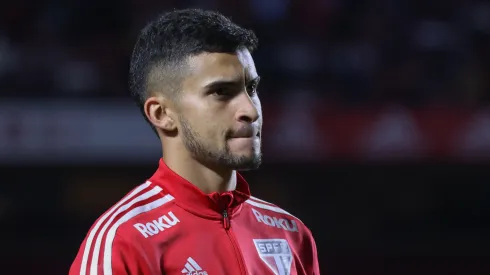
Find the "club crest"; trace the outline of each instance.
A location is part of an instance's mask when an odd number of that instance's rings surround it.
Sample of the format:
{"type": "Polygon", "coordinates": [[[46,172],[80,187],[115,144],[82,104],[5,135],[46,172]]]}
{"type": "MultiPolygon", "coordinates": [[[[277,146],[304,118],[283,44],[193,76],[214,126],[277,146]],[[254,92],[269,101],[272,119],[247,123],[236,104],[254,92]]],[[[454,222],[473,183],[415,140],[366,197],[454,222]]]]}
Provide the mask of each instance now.
{"type": "Polygon", "coordinates": [[[273,271],[275,275],[291,275],[292,253],[289,245],[286,239],[253,239],[254,243],[258,253],[263,262],[273,271]]]}

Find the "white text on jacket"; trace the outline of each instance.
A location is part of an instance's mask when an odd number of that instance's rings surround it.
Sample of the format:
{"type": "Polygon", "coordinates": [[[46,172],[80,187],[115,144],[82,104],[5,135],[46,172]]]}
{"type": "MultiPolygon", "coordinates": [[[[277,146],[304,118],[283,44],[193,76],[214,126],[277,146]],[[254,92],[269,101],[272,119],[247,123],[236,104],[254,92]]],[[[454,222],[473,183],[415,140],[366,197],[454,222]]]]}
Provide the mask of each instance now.
{"type": "Polygon", "coordinates": [[[288,220],[281,218],[271,217],[267,215],[265,215],[256,210],[252,208],[252,211],[257,219],[257,221],[266,224],[266,225],[275,227],[283,229],[289,231],[294,232],[298,232],[297,223],[293,220],[288,220]]]}
{"type": "Polygon", "coordinates": [[[141,223],[134,224],[134,227],[146,238],[148,238],[148,236],[152,236],[157,234],[164,230],[169,228],[180,222],[178,218],[171,212],[168,212],[168,214],[162,216],[156,220],[154,220],[145,224],[141,223]]]}

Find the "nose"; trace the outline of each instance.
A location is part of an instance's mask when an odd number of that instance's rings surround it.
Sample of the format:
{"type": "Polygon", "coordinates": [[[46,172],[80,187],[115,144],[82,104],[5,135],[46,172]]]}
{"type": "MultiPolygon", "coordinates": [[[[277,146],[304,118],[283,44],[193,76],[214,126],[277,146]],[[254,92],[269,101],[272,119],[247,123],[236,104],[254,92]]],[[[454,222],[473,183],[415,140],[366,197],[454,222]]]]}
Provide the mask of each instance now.
{"type": "Polygon", "coordinates": [[[239,105],[240,107],[237,113],[237,120],[242,122],[251,123],[252,123],[258,120],[260,116],[259,110],[260,106],[259,102],[257,107],[256,105],[249,95],[245,92],[239,96],[239,105]]]}

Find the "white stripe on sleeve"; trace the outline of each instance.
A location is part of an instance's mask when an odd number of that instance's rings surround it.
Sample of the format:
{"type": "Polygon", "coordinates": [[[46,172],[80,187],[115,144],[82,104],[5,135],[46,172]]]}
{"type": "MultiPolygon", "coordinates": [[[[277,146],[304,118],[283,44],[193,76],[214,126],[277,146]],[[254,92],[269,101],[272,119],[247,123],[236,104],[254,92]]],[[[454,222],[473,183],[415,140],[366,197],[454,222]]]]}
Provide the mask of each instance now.
{"type": "Polygon", "coordinates": [[[115,223],[113,225],[108,232],[106,237],[104,250],[103,261],[103,267],[104,275],[112,275],[112,246],[118,227],[125,222],[134,217],[138,215],[152,210],[161,206],[170,201],[175,199],[169,194],[161,198],[145,205],[137,207],[133,209],[128,212],[123,216],[115,223]]]}
{"type": "Polygon", "coordinates": [[[92,245],[92,242],[99,228],[106,219],[123,204],[127,201],[146,188],[150,186],[151,182],[148,181],[143,184],[133,190],[133,191],[120,201],[109,211],[101,217],[90,232],[86,242],[83,254],[80,271],[80,275],[86,275],[86,271],[88,263],[88,258],[90,253],[90,249],[92,245]]]}
{"type": "Polygon", "coordinates": [[[150,198],[156,195],[161,192],[162,188],[157,186],[149,191],[137,197],[130,202],[119,208],[111,217],[100,231],[96,240],[93,251],[91,264],[90,269],[90,275],[97,275],[98,262],[100,254],[102,239],[108,227],[111,225],[118,214],[131,208],[135,204],[139,202],[150,198]]]}

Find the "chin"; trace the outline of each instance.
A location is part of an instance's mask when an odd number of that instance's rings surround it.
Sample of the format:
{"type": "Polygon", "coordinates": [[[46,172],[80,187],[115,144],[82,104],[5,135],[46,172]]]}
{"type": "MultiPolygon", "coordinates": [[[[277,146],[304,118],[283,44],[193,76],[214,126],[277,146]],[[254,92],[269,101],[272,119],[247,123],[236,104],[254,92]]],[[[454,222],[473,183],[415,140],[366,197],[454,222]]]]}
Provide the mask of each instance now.
{"type": "Polygon", "coordinates": [[[250,165],[242,167],[238,167],[233,170],[235,170],[240,172],[244,171],[248,171],[257,170],[260,166],[260,164],[255,164],[257,165],[250,165]]]}
{"type": "Polygon", "coordinates": [[[233,157],[233,163],[232,165],[235,170],[242,171],[254,170],[259,168],[262,162],[262,157],[260,153],[258,154],[254,154],[240,155],[233,157]]]}

